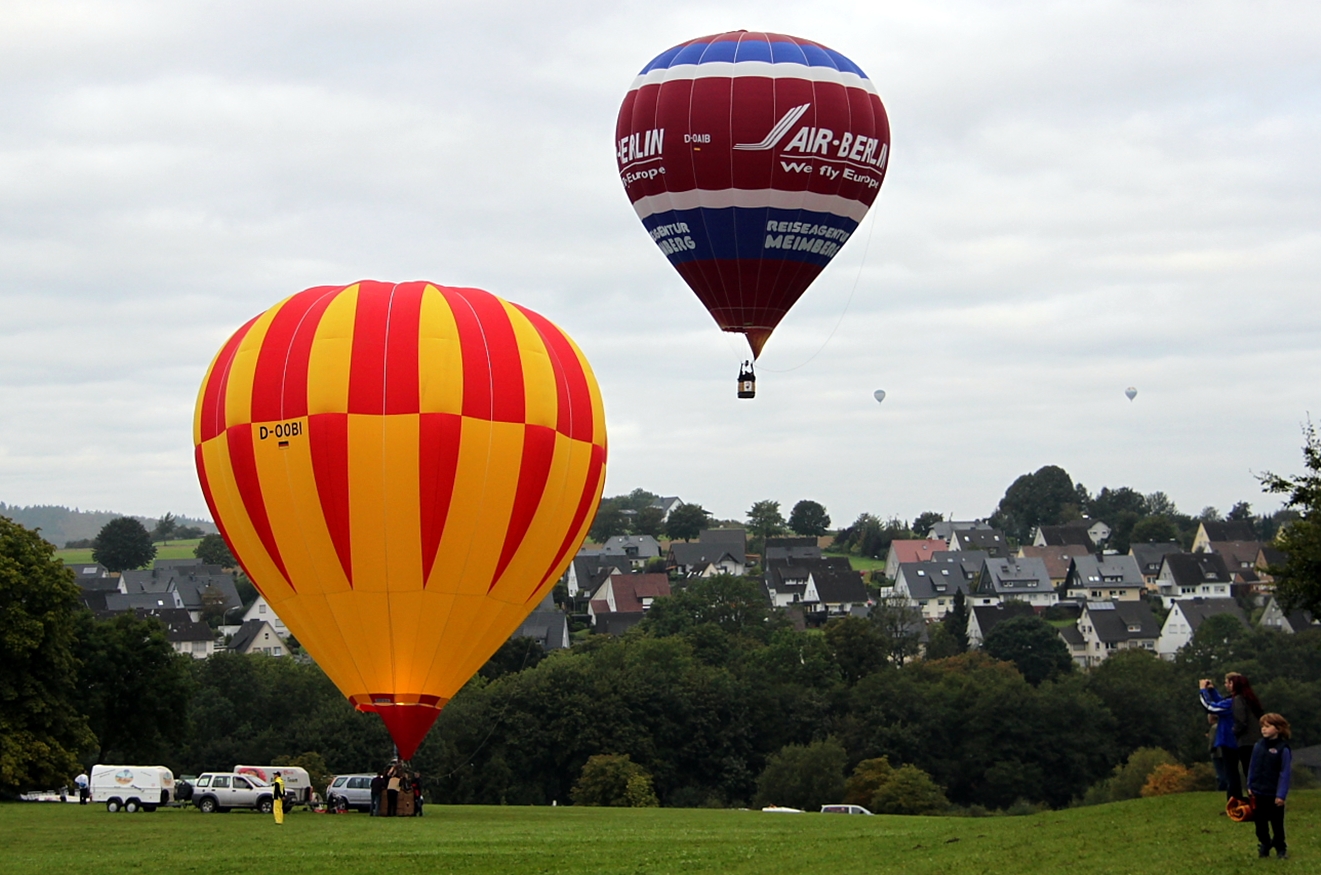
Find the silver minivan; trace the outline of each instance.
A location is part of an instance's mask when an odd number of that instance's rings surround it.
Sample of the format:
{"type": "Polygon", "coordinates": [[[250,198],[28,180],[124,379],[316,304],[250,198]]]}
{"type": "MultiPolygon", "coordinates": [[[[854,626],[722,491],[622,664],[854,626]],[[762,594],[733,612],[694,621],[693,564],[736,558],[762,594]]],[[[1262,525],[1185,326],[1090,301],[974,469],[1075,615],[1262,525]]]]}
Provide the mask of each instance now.
{"type": "Polygon", "coordinates": [[[331,780],[327,787],[326,802],[328,808],[341,811],[354,810],[370,813],[371,799],[371,783],[376,774],[358,774],[338,775],[331,780]]]}

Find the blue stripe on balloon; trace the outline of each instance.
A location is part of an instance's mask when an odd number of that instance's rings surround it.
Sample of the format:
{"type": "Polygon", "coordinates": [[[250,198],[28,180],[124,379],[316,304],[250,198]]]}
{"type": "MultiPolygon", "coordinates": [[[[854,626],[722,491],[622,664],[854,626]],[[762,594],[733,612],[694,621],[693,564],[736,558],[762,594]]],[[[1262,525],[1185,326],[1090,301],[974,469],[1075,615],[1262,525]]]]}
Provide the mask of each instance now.
{"type": "Polygon", "coordinates": [[[769,43],[762,40],[739,40],[722,38],[711,42],[696,42],[674,47],[659,55],[641,69],[640,76],[654,69],[666,69],[678,65],[753,61],[777,63],[789,63],[812,67],[824,67],[853,73],[864,79],[869,78],[859,67],[839,52],[812,45],[804,45],[785,40],[776,40],[769,43]]]}
{"type": "Polygon", "coordinates": [[[643,224],[674,266],[691,261],[715,259],[770,259],[809,263],[823,267],[828,264],[847,237],[829,233],[805,234],[800,232],[812,226],[822,226],[851,236],[859,224],[851,219],[830,213],[802,210],[730,207],[721,209],[700,208],[656,213],[643,220],[643,224]],[[795,249],[795,245],[815,244],[818,239],[822,242],[816,253],[809,248],[795,249]],[[799,233],[779,223],[802,223],[799,233]],[[774,231],[768,228],[770,222],[775,222],[774,231]]]}

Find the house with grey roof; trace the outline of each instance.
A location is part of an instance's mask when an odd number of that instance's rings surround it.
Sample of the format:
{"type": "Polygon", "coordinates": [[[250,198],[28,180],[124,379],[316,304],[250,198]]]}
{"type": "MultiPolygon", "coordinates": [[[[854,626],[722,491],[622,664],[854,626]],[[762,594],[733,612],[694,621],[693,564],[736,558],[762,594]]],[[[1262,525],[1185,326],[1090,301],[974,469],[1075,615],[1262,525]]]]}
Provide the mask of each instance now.
{"type": "Polygon", "coordinates": [[[1110,537],[1111,531],[1110,527],[1102,521],[1083,518],[1058,525],[1039,525],[1033,531],[1031,540],[1034,546],[1062,546],[1068,544],[1075,544],[1093,548],[1102,544],[1110,537]]]}
{"type": "Polygon", "coordinates": [[[661,553],[659,544],[655,538],[649,535],[620,535],[609,538],[602,547],[601,554],[606,559],[619,559],[628,561],[633,569],[642,569],[649,560],[660,557],[661,553]]]}
{"type": "Polygon", "coordinates": [[[949,550],[954,551],[979,551],[984,552],[993,559],[1007,557],[1009,553],[1009,547],[1007,539],[1003,532],[991,528],[979,529],[955,531],[949,542],[949,550]]]}
{"type": "Polygon", "coordinates": [[[83,582],[100,579],[111,579],[109,571],[102,565],[98,563],[64,563],[74,573],[76,582],[81,586],[83,582]]]}
{"type": "Polygon", "coordinates": [[[1129,554],[1137,561],[1145,582],[1149,589],[1155,589],[1163,560],[1166,554],[1183,552],[1181,544],[1175,540],[1165,542],[1135,543],[1130,544],[1129,554]]]}
{"type": "Polygon", "coordinates": [[[1085,667],[1094,667],[1119,650],[1132,649],[1155,650],[1161,627],[1150,607],[1145,601],[1106,601],[1086,602],[1075,627],[1085,640],[1085,667]]]}
{"type": "Polygon", "coordinates": [[[684,504],[677,496],[663,496],[655,499],[649,504],[649,507],[655,507],[660,509],[663,514],[662,521],[667,521],[671,512],[678,507],[684,504]]]}
{"type": "Polygon", "coordinates": [[[1058,546],[1046,546],[1022,545],[1015,554],[1021,558],[1033,557],[1043,559],[1053,584],[1058,587],[1065,583],[1072,560],[1076,556],[1086,555],[1090,552],[1089,548],[1082,545],[1069,544],[1058,546]]]}
{"type": "Polygon", "coordinates": [[[1000,558],[990,557],[984,561],[978,580],[972,592],[972,603],[984,606],[1014,600],[1024,602],[1039,610],[1056,603],[1059,599],[1044,563],[1040,558],[1022,558],[1014,557],[1000,558]]]}
{"type": "Polygon", "coordinates": [[[1072,558],[1069,571],[1061,590],[1062,597],[1087,601],[1096,601],[1112,599],[1131,601],[1140,599],[1146,588],[1139,565],[1131,555],[1105,554],[1089,554],[1072,558]]]}
{"type": "Polygon", "coordinates": [[[900,563],[892,590],[894,596],[905,599],[908,604],[920,611],[924,620],[931,621],[942,619],[953,607],[956,593],[962,592],[966,600],[970,595],[969,583],[961,572],[961,567],[950,562],[914,562],[910,563],[900,563]]]}
{"type": "Polygon", "coordinates": [[[698,542],[673,541],[667,554],[667,566],[684,577],[707,577],[719,574],[743,575],[747,572],[746,531],[742,528],[701,530],[698,542]]]}
{"type": "Polygon", "coordinates": [[[969,649],[979,649],[994,627],[1005,620],[1025,616],[1035,616],[1036,612],[1030,605],[1020,601],[1013,601],[1002,604],[978,605],[970,607],[967,629],[969,649]]]}
{"type": "Polygon", "coordinates": [[[1087,668],[1087,652],[1088,642],[1079,629],[1076,623],[1059,627],[1058,633],[1068,649],[1073,662],[1080,667],[1087,668]]]}
{"type": "Polygon", "coordinates": [[[1176,599],[1199,597],[1206,598],[1228,598],[1232,596],[1233,578],[1221,554],[1206,552],[1189,553],[1168,553],[1162,559],[1162,564],[1157,576],[1156,587],[1164,606],[1168,609],[1176,599]]]}
{"type": "Polygon", "coordinates": [[[139,616],[154,616],[166,626],[168,640],[176,652],[197,659],[204,659],[214,654],[217,649],[216,632],[205,623],[193,620],[188,611],[180,609],[165,609],[148,613],[139,611],[139,616]]]}
{"type": "Polygon", "coordinates": [[[1173,660],[1179,650],[1191,641],[1196,631],[1207,618],[1222,614],[1229,614],[1246,628],[1248,620],[1234,598],[1195,598],[1174,600],[1163,625],[1156,647],[1157,653],[1166,660],[1173,660]]]}
{"type": "Polygon", "coordinates": [[[847,557],[832,556],[819,559],[767,560],[763,574],[763,582],[772,605],[783,608],[794,607],[801,609],[806,622],[819,625],[832,617],[856,615],[864,615],[872,602],[859,572],[853,570],[847,557]]]}
{"type": "Polygon", "coordinates": [[[817,538],[809,536],[801,537],[769,537],[765,539],[763,554],[764,560],[781,559],[819,559],[822,555],[817,538]]]}
{"type": "Polygon", "coordinates": [[[283,641],[270,623],[263,620],[249,620],[243,624],[229,642],[228,649],[232,651],[247,654],[261,653],[273,657],[281,657],[287,655],[287,649],[283,641]]]}
{"type": "Polygon", "coordinates": [[[610,573],[626,573],[632,571],[632,563],[620,556],[606,557],[598,550],[581,550],[574,558],[566,570],[564,578],[567,593],[572,598],[577,598],[595,591],[610,573]]]}
{"type": "Polygon", "coordinates": [[[279,617],[264,596],[259,595],[243,613],[241,623],[245,623],[251,620],[262,620],[270,623],[280,637],[285,638],[289,637],[289,632],[283,621],[279,617]]]}
{"type": "Polygon", "coordinates": [[[951,540],[955,532],[975,530],[979,529],[988,531],[994,529],[985,520],[977,520],[955,521],[939,521],[933,524],[927,534],[927,538],[937,538],[943,540],[948,544],[951,540]]]}
{"type": "Polygon", "coordinates": [[[106,593],[104,601],[105,610],[114,613],[139,610],[146,611],[155,611],[167,609],[185,609],[185,604],[176,589],[160,592],[138,592],[127,594],[116,592],[106,593]]]}
{"type": "Polygon", "coordinates": [[[1259,623],[1263,627],[1277,630],[1291,635],[1304,630],[1321,628],[1316,619],[1309,611],[1299,609],[1286,613],[1277,598],[1272,595],[1268,600],[1259,623]]]}
{"type": "Polygon", "coordinates": [[[515,631],[510,638],[531,638],[539,642],[544,652],[569,648],[570,641],[567,615],[554,603],[553,593],[548,592],[546,596],[515,631]]]}

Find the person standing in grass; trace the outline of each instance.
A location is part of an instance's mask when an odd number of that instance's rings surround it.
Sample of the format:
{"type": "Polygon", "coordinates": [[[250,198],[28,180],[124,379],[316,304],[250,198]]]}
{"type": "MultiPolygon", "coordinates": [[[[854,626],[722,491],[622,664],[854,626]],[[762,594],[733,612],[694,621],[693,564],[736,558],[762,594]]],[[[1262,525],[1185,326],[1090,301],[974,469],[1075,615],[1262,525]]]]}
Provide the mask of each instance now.
{"type": "Polygon", "coordinates": [[[386,780],[383,773],[379,771],[372,779],[370,783],[371,801],[370,816],[381,816],[381,803],[384,792],[385,792],[386,780]]]}
{"type": "Polygon", "coordinates": [[[1281,714],[1271,712],[1260,717],[1261,740],[1254,745],[1249,768],[1248,787],[1253,797],[1256,834],[1259,844],[1259,857],[1267,858],[1273,846],[1279,859],[1288,859],[1284,825],[1285,805],[1290,784],[1292,757],[1289,741],[1291,733],[1289,723],[1281,714]]]}
{"type": "Polygon", "coordinates": [[[272,791],[273,795],[272,804],[272,808],[275,824],[282,825],[284,821],[285,783],[280,772],[276,771],[274,774],[272,785],[272,791]]]}
{"type": "Polygon", "coordinates": [[[1244,795],[1238,765],[1238,754],[1232,707],[1232,698],[1222,697],[1210,679],[1201,679],[1199,683],[1199,693],[1201,702],[1206,711],[1217,718],[1216,732],[1213,742],[1213,755],[1218,752],[1223,759],[1227,781],[1227,799],[1241,799],[1244,795]]]}
{"type": "Polygon", "coordinates": [[[388,802],[387,815],[391,817],[397,816],[397,807],[399,794],[402,784],[399,767],[397,765],[391,767],[388,773],[387,790],[387,798],[388,802]]]}
{"type": "Polygon", "coordinates": [[[1225,678],[1226,691],[1231,695],[1231,712],[1233,719],[1235,740],[1237,745],[1238,761],[1232,764],[1235,770],[1241,770],[1243,780],[1247,779],[1254,746],[1262,738],[1259,728],[1259,720],[1263,716],[1264,710],[1247,677],[1236,672],[1229,672],[1225,678]]]}

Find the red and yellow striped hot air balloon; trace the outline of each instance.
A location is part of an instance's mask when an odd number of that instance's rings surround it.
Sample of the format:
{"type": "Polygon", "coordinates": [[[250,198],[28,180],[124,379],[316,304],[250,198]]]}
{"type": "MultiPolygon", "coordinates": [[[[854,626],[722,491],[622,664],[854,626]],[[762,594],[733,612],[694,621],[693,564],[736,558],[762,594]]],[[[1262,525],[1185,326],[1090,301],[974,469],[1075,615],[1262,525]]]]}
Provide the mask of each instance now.
{"type": "Polygon", "coordinates": [[[213,517],[238,561],[296,638],[358,709],[380,713],[404,759],[410,758],[443,706],[512,633],[567,567],[592,522],[604,481],[606,438],[600,393],[587,361],[573,342],[544,317],[478,289],[365,281],[342,287],[315,287],[292,296],[240,327],[216,356],[201,388],[193,426],[197,471],[213,517]]]}

